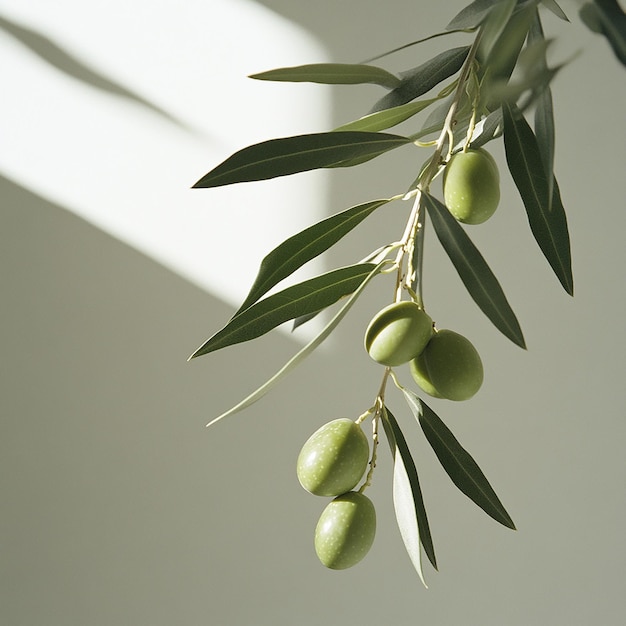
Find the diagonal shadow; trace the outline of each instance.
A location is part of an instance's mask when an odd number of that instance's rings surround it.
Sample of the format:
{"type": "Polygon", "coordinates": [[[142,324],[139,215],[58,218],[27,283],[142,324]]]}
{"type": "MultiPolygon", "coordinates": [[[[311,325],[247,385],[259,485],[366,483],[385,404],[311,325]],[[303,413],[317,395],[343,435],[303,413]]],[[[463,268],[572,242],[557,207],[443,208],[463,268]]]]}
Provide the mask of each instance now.
{"type": "Polygon", "coordinates": [[[192,130],[188,125],[158,106],[82,62],[45,35],[10,20],[0,14],[0,27],[16,39],[44,61],[58,70],[72,77],[93,87],[133,101],[147,108],[176,125],[188,131],[192,130]]]}

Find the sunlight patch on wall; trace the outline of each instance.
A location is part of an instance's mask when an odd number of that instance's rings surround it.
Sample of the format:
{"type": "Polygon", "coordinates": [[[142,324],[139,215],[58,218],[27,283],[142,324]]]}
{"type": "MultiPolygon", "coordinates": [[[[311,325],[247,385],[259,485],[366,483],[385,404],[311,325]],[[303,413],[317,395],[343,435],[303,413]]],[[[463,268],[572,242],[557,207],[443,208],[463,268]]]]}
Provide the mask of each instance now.
{"type": "Polygon", "coordinates": [[[284,239],[326,215],[325,174],[316,172],[283,179],[208,190],[190,190],[191,184],[233,152],[249,144],[280,136],[327,130],[330,117],[330,95],[326,87],[262,82],[248,79],[246,75],[278,66],[325,60],[324,50],[305,31],[249,0],[205,0],[201,1],[145,0],[85,3],[74,0],[6,0],[0,13],[0,53],[5,60],[0,67],[3,92],[0,121],[0,173],[59,204],[235,306],[244,298],[263,256],[284,239]]]}

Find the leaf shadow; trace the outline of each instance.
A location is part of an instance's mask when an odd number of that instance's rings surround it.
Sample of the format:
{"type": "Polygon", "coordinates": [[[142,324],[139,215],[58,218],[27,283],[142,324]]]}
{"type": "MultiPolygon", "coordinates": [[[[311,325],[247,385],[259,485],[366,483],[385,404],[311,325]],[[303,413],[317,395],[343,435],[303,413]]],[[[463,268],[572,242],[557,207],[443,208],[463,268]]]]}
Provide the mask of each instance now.
{"type": "Polygon", "coordinates": [[[83,62],[50,38],[38,31],[8,19],[0,13],[0,28],[16,39],[38,57],[59,71],[71,77],[92,87],[120,97],[126,98],[148,109],[187,132],[192,130],[188,125],[172,114],[123,85],[83,62]]]}

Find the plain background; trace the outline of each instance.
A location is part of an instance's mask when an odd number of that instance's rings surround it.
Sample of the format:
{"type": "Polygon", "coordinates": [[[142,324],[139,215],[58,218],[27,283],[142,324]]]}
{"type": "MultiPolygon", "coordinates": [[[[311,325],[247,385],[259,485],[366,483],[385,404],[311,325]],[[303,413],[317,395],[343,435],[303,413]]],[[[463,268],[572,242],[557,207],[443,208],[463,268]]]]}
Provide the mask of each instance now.
{"type": "MultiPolygon", "coordinates": [[[[206,431],[204,424],[262,382],[298,349],[299,343],[281,332],[187,363],[189,353],[227,320],[233,308],[52,203],[4,178],[2,183],[1,273],[0,481],[1,489],[0,621],[8,626],[96,626],[394,624],[493,626],[622,624],[626,620],[624,518],[626,513],[624,391],[624,194],[626,74],[604,41],[582,28],[573,3],[563,3],[571,25],[545,14],[546,29],[562,37],[552,50],[556,61],[581,53],[553,82],[557,128],[556,170],[568,216],[573,251],[575,299],[565,295],[530,235],[523,208],[503,164],[501,208],[490,222],[469,231],[501,282],[523,327],[529,350],[515,348],[478,312],[430,231],[426,251],[426,304],[438,324],[470,336],[484,359],[487,379],[480,393],[468,403],[431,403],[486,473],[519,529],[512,533],[486,516],[452,486],[397,395],[390,390],[390,405],[406,430],[419,470],[441,572],[425,567],[430,589],[423,589],[402,547],[391,509],[389,456],[384,443],[371,492],[380,521],[372,553],[358,566],[345,572],[327,571],[318,563],[312,548],[312,532],[324,502],[302,491],[295,476],[294,461],[304,440],[322,423],[339,416],[357,417],[372,403],[382,372],[362,351],[362,332],[372,314],[388,301],[392,288],[377,280],[333,339],[258,404],[206,431]]],[[[354,62],[443,28],[465,3],[265,0],[263,4],[308,29],[326,48],[332,61],[354,62]]],[[[359,168],[331,173],[326,214],[404,189],[425,157],[403,149],[359,168]]],[[[328,268],[352,261],[399,234],[406,213],[402,203],[382,209],[327,256],[328,268]]],[[[333,89],[333,124],[363,115],[380,92],[374,86],[333,89]]],[[[439,40],[379,62],[396,71],[415,66],[454,43],[439,40]]],[[[503,163],[502,145],[492,143],[494,155],[503,163]]]]}

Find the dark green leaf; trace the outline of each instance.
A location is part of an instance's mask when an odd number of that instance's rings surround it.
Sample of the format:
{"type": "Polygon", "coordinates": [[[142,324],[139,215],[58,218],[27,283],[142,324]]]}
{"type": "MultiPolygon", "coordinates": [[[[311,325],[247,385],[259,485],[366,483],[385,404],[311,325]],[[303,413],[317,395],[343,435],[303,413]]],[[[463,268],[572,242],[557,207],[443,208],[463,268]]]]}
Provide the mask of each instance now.
{"type": "Polygon", "coordinates": [[[475,29],[482,23],[494,6],[498,4],[501,0],[474,0],[472,3],[462,9],[451,21],[446,28],[447,30],[462,29],[475,29]]]}
{"type": "MultiPolygon", "coordinates": [[[[549,86],[545,86],[541,91],[536,100],[535,117],[535,132],[539,149],[542,159],[548,184],[548,208],[550,210],[553,192],[553,174],[555,143],[555,133],[552,94],[549,86]]],[[[529,44],[545,41],[541,20],[537,11],[529,32],[529,44]]],[[[538,59],[539,70],[547,71],[547,60],[545,54],[538,59]]]]}
{"type": "Polygon", "coordinates": [[[412,102],[402,105],[367,115],[357,120],[339,127],[334,131],[365,131],[376,132],[390,128],[412,117],[438,100],[438,98],[428,99],[428,100],[412,102]]]}
{"type": "Polygon", "coordinates": [[[287,288],[256,303],[232,318],[227,325],[208,340],[193,354],[191,359],[237,343],[245,342],[258,337],[287,321],[306,314],[318,311],[338,301],[342,296],[354,292],[376,266],[370,262],[338,269],[287,288]]]}
{"type": "Polygon", "coordinates": [[[562,285],[569,295],[573,295],[573,283],[570,246],[567,222],[556,180],[554,184],[552,198],[550,204],[548,194],[549,187],[537,141],[532,130],[519,110],[515,105],[503,104],[504,124],[504,138],[506,157],[509,169],[525,206],[531,230],[539,246],[562,285]]]}
{"type": "Polygon", "coordinates": [[[270,140],[247,147],[235,153],[195,183],[193,188],[208,188],[242,182],[263,180],[316,169],[343,165],[347,161],[361,157],[373,158],[385,152],[411,142],[408,138],[389,134],[348,131],[332,132],[317,133],[270,140]]]}
{"type": "Polygon", "coordinates": [[[259,271],[247,297],[235,315],[246,309],[269,291],[274,286],[301,267],[306,263],[328,249],[354,228],[377,208],[391,201],[391,199],[382,199],[355,206],[321,221],[286,240],[268,254],[261,263],[259,271]]]}
{"type": "Polygon", "coordinates": [[[293,82],[310,82],[326,84],[356,84],[373,83],[391,89],[397,86],[400,81],[398,77],[383,69],[378,67],[362,64],[321,63],[281,68],[251,75],[250,78],[262,80],[293,82]]]}
{"type": "Polygon", "coordinates": [[[616,0],[595,0],[595,2],[587,2],[581,8],[579,13],[582,21],[586,24],[589,29],[605,36],[615,55],[623,65],[626,65],[626,15],[622,10],[616,0]]]}
{"type": "Polygon", "coordinates": [[[424,197],[426,206],[437,236],[460,276],[470,295],[485,314],[502,333],[520,347],[525,348],[525,341],[519,324],[505,296],[499,283],[480,253],[471,241],[463,228],[440,201],[425,192],[424,197]]]}
{"type": "Polygon", "coordinates": [[[416,467],[401,429],[392,413],[385,407],[382,417],[383,425],[394,460],[394,500],[403,496],[405,500],[410,499],[413,510],[413,515],[409,514],[405,520],[410,523],[403,523],[396,507],[396,513],[405,545],[413,563],[419,565],[421,559],[415,553],[419,548],[418,544],[421,543],[433,567],[437,569],[435,553],[416,467]],[[417,528],[411,522],[412,517],[416,518],[417,528]]]}
{"type": "MultiPolygon", "coordinates": [[[[364,258],[359,261],[359,263],[374,263],[378,265],[380,263],[388,263],[392,262],[386,259],[387,255],[392,247],[390,244],[379,248],[373,251],[364,258]]],[[[292,331],[294,331],[300,326],[315,318],[315,317],[324,310],[320,310],[320,311],[301,316],[294,319],[292,327],[292,331]]],[[[392,200],[401,198],[400,196],[392,198],[392,200]]]]}
{"type": "Polygon", "coordinates": [[[426,93],[435,86],[460,70],[470,48],[465,46],[452,49],[441,53],[418,67],[401,74],[402,79],[399,85],[376,103],[371,112],[375,112],[404,104],[426,93]]]}
{"type": "Polygon", "coordinates": [[[555,0],[541,0],[541,4],[542,4],[555,15],[561,19],[569,22],[567,16],[559,5],[555,0]]]}
{"type": "Polygon", "coordinates": [[[459,489],[492,518],[507,527],[515,530],[515,525],[482,471],[472,457],[463,447],[439,417],[421,400],[409,390],[404,390],[405,399],[418,420],[427,439],[443,467],[453,482],[459,489]]]}

